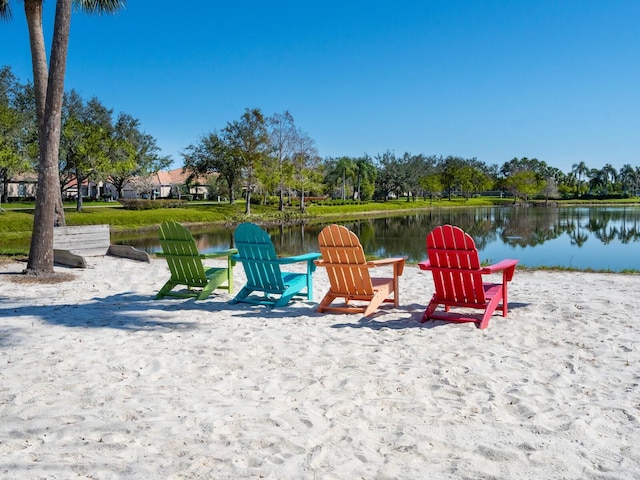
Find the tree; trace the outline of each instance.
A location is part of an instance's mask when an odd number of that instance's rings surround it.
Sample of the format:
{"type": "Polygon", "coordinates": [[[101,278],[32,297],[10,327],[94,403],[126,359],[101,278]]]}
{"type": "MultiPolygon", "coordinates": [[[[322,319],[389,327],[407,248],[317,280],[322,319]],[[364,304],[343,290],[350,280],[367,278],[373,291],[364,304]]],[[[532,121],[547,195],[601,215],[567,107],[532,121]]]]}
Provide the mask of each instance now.
{"type": "Polygon", "coordinates": [[[269,149],[269,140],[265,119],[259,109],[246,109],[240,120],[229,122],[222,131],[211,133],[201,138],[198,145],[190,145],[182,155],[184,159],[183,170],[191,170],[191,175],[189,179],[198,175],[205,175],[216,172],[227,184],[230,196],[230,204],[235,203],[235,189],[242,179],[246,193],[246,202],[245,213],[250,215],[250,199],[251,191],[254,187],[261,165],[267,157],[269,149]]]}
{"type": "Polygon", "coordinates": [[[451,200],[453,192],[460,187],[461,178],[465,170],[466,162],[463,158],[450,155],[444,159],[440,158],[438,163],[441,174],[440,179],[444,188],[448,194],[448,199],[451,200]]]}
{"type": "Polygon", "coordinates": [[[606,185],[606,178],[604,172],[601,170],[595,168],[589,170],[588,177],[589,178],[588,183],[588,190],[590,194],[599,194],[603,192],[606,185]]]}
{"type": "MultiPolygon", "coordinates": [[[[57,208],[58,222],[64,221],[59,189],[58,168],[58,148],[60,139],[61,115],[67,55],[73,0],[57,0],[50,57],[50,69],[48,69],[42,22],[43,0],[23,0],[29,33],[36,100],[40,150],[34,224],[26,273],[41,275],[53,273],[53,232],[57,208]]],[[[90,12],[113,12],[125,4],[124,0],[76,0],[76,5],[90,12]]],[[[10,12],[8,0],[0,0],[0,17],[9,18],[10,12]]]]}
{"type": "MultiPolygon", "coordinates": [[[[26,272],[37,275],[53,274],[53,226],[60,221],[60,214],[56,220],[56,206],[59,195],[58,162],[61,122],[61,115],[71,14],[71,0],[58,0],[56,10],[54,25],[54,35],[51,51],[51,70],[48,76],[42,125],[39,129],[39,162],[34,223],[26,272]]],[[[36,80],[36,101],[38,112],[38,119],[40,120],[40,105],[42,96],[36,80]]],[[[46,69],[44,73],[34,65],[34,79],[46,75],[46,69]]],[[[33,2],[25,0],[25,7],[33,2]]]]}
{"type": "Polygon", "coordinates": [[[376,177],[376,187],[378,194],[382,196],[385,202],[387,201],[391,193],[397,192],[401,185],[402,180],[400,163],[393,152],[387,151],[382,154],[380,154],[375,157],[378,165],[378,173],[376,177]]]}
{"type": "Polygon", "coordinates": [[[469,164],[465,164],[460,170],[458,178],[458,186],[466,201],[471,197],[474,192],[484,189],[484,185],[487,185],[489,181],[488,179],[481,170],[469,164]]]}
{"type": "Polygon", "coordinates": [[[504,185],[514,196],[514,204],[520,196],[526,203],[530,196],[540,193],[545,189],[548,167],[546,163],[535,158],[530,159],[526,157],[520,159],[514,158],[501,166],[501,172],[504,177],[504,185]]]}
{"type": "Polygon", "coordinates": [[[545,185],[543,189],[543,193],[545,197],[545,203],[548,203],[549,198],[559,197],[560,193],[560,186],[565,179],[564,173],[558,169],[553,167],[547,167],[544,174],[545,185]]]}
{"type": "Polygon", "coordinates": [[[434,196],[439,196],[442,189],[442,183],[440,179],[440,173],[434,172],[420,177],[420,185],[429,196],[430,200],[432,204],[434,196]]]}
{"type": "Polygon", "coordinates": [[[190,171],[192,176],[203,175],[207,175],[213,173],[218,173],[221,179],[226,183],[229,193],[229,203],[233,205],[235,202],[235,189],[238,184],[242,174],[243,159],[234,155],[226,137],[224,132],[212,132],[205,136],[201,137],[198,144],[188,146],[182,156],[184,161],[183,166],[183,171],[190,171]]]}
{"type": "Polygon", "coordinates": [[[428,171],[433,170],[435,163],[435,157],[427,157],[422,154],[413,155],[407,152],[403,156],[400,166],[400,170],[402,173],[402,182],[403,188],[407,195],[407,203],[411,200],[416,201],[418,197],[421,186],[421,177],[428,171]]]}
{"type": "Polygon", "coordinates": [[[364,200],[370,199],[373,193],[374,189],[377,170],[371,158],[367,155],[355,159],[355,170],[356,186],[354,190],[354,194],[353,199],[364,200]]]}
{"type": "Polygon", "coordinates": [[[491,189],[494,185],[496,180],[498,167],[495,165],[488,166],[475,158],[467,159],[467,160],[470,177],[469,182],[470,188],[469,192],[476,194],[491,189]]]}
{"type": "Polygon", "coordinates": [[[294,185],[300,194],[300,212],[304,213],[305,209],[305,193],[317,188],[322,175],[318,168],[320,164],[320,158],[314,141],[306,134],[298,130],[293,159],[294,174],[293,175],[294,185]]]}
{"type": "Polygon", "coordinates": [[[576,188],[576,195],[581,197],[582,191],[582,177],[588,175],[590,169],[586,165],[584,161],[580,162],[572,165],[572,172],[576,177],[577,181],[576,188]]]}
{"type": "Polygon", "coordinates": [[[28,115],[20,101],[23,88],[17,81],[9,67],[2,67],[0,71],[0,184],[1,188],[0,205],[7,200],[9,180],[15,175],[27,171],[30,167],[28,157],[30,131],[29,126],[28,115]]]}
{"type": "Polygon", "coordinates": [[[607,164],[601,169],[594,169],[590,170],[589,175],[590,179],[589,180],[590,192],[601,195],[608,195],[614,187],[618,176],[616,169],[609,164],[607,164]]]}
{"type": "Polygon", "coordinates": [[[339,181],[341,185],[341,199],[344,201],[347,197],[347,180],[353,180],[356,173],[355,161],[351,158],[346,156],[339,158],[334,164],[330,176],[335,181],[339,181]]]}
{"type": "Polygon", "coordinates": [[[609,193],[615,189],[615,185],[617,181],[618,177],[618,173],[616,169],[608,162],[602,169],[603,174],[606,180],[605,193],[609,193]]]}
{"type": "Polygon", "coordinates": [[[514,204],[518,197],[523,198],[524,202],[528,202],[529,197],[538,193],[543,190],[545,185],[544,181],[541,182],[533,171],[528,170],[524,170],[512,174],[506,179],[505,184],[508,189],[514,195],[514,204]]]}
{"type": "Polygon", "coordinates": [[[267,124],[269,127],[269,139],[271,146],[273,165],[274,168],[264,170],[264,175],[267,181],[262,180],[265,183],[271,183],[278,188],[279,199],[278,204],[279,211],[284,211],[284,195],[286,184],[291,182],[292,170],[292,161],[296,143],[298,140],[298,131],[295,126],[293,117],[287,110],[282,114],[275,114],[267,119],[267,124]]]}
{"type": "Polygon", "coordinates": [[[60,144],[60,150],[64,155],[65,169],[71,172],[77,184],[76,211],[83,212],[83,195],[82,186],[85,180],[96,180],[101,176],[105,176],[110,168],[108,154],[111,149],[112,137],[112,111],[103,106],[97,99],[93,98],[85,104],[76,92],[72,92],[69,108],[69,114],[63,126],[60,144]]]}
{"type": "Polygon", "coordinates": [[[267,155],[269,148],[269,138],[266,126],[266,121],[259,108],[246,109],[240,120],[228,123],[223,132],[231,156],[237,159],[237,163],[241,166],[243,174],[246,199],[245,214],[250,215],[250,205],[251,193],[255,186],[258,172],[267,155]]]}
{"type": "Polygon", "coordinates": [[[155,187],[155,178],[151,175],[143,175],[135,177],[131,180],[130,184],[134,191],[137,197],[147,198],[151,198],[155,187]]]}
{"type": "Polygon", "coordinates": [[[638,187],[640,180],[640,172],[629,164],[626,164],[620,169],[618,178],[622,185],[622,189],[623,193],[627,194],[632,197],[634,197],[637,195],[638,187]]]}
{"type": "Polygon", "coordinates": [[[160,156],[158,147],[155,138],[141,131],[139,120],[121,112],[117,118],[112,133],[111,147],[108,154],[110,162],[109,179],[116,189],[118,197],[122,197],[124,186],[137,176],[147,176],[167,168],[171,165],[172,159],[168,156],[160,156]]]}
{"type": "MultiPolygon", "coordinates": [[[[41,153],[48,149],[44,146],[47,134],[59,135],[60,127],[54,111],[46,112],[48,84],[50,80],[47,63],[47,58],[42,24],[43,10],[43,0],[24,0],[24,6],[30,41],[35,94],[38,137],[40,145],[39,156],[40,165],[45,167],[37,170],[56,177],[58,170],[48,166],[55,160],[49,159],[45,160],[41,153]],[[53,127],[58,123],[58,128],[48,128],[45,124],[46,119],[50,120],[49,127],[53,127]]],[[[55,108],[56,103],[63,101],[56,96],[62,97],[64,88],[64,73],[66,65],[66,55],[70,25],[71,5],[71,0],[65,0],[57,4],[54,26],[54,35],[51,51],[51,61],[53,66],[55,49],[55,65],[61,67],[62,72],[56,72],[54,79],[57,89],[52,89],[52,101],[50,105],[55,108]]],[[[37,263],[46,268],[32,268],[31,253],[27,269],[31,273],[37,273],[40,269],[49,273],[53,272],[53,261],[52,240],[53,236],[52,225],[65,225],[64,211],[60,194],[53,191],[54,197],[36,203],[36,210],[39,204],[48,209],[50,201],[53,214],[45,213],[45,217],[52,216],[51,226],[36,227],[35,222],[32,240],[43,241],[47,244],[51,243],[51,251],[47,256],[37,263]],[[49,232],[41,232],[44,230],[52,230],[49,232]]],[[[0,16],[10,18],[11,14],[8,0],[0,0],[0,16]]],[[[39,172],[38,190],[43,189],[43,194],[48,190],[41,182],[39,172]]],[[[40,256],[49,248],[36,248],[36,255],[40,256]]],[[[55,178],[50,180],[46,178],[43,180],[58,185],[55,178]]]]}

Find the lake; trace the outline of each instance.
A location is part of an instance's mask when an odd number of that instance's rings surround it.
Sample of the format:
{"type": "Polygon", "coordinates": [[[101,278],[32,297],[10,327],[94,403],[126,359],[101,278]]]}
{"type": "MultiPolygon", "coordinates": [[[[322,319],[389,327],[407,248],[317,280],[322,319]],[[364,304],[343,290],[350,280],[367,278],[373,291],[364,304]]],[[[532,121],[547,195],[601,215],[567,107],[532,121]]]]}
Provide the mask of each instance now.
{"type": "MultiPolygon", "coordinates": [[[[317,250],[317,235],[327,223],[341,223],[357,233],[367,254],[378,257],[406,255],[412,263],[426,259],[425,240],[427,233],[438,225],[450,224],[459,226],[474,238],[482,261],[496,262],[504,258],[515,258],[528,267],[554,266],[617,271],[631,269],[640,271],[640,207],[510,207],[436,208],[428,211],[420,210],[415,213],[337,222],[320,222],[313,220],[293,225],[266,227],[280,255],[291,255],[317,250]]],[[[199,247],[203,253],[232,247],[233,228],[214,227],[206,230],[192,230],[199,247]]],[[[160,250],[156,232],[144,237],[134,237],[112,234],[113,243],[131,244],[150,253],[160,250]]]]}

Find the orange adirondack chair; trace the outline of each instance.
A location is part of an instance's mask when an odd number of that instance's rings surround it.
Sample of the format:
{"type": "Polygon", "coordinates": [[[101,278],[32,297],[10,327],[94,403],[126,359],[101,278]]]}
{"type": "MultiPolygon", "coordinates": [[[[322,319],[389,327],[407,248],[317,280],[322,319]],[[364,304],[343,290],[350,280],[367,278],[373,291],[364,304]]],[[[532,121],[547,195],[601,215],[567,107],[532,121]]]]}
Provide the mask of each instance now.
{"type": "Polygon", "coordinates": [[[366,317],[375,312],[383,302],[392,302],[396,308],[399,304],[398,278],[402,275],[405,262],[405,257],[390,258],[381,260],[366,261],[363,248],[356,234],[345,227],[336,224],[325,227],[318,236],[319,249],[322,255],[322,260],[315,260],[317,266],[326,267],[330,283],[330,289],[319,304],[318,312],[330,311],[345,313],[363,313],[366,317]],[[387,278],[371,278],[368,270],[381,266],[393,266],[393,277],[387,278]],[[344,298],[344,304],[332,306],[334,299],[344,298]],[[354,305],[351,301],[367,302],[354,305]]]}
{"type": "Polygon", "coordinates": [[[458,227],[446,225],[437,227],[427,236],[426,245],[428,260],[419,263],[419,269],[432,271],[436,291],[430,301],[423,315],[422,322],[432,319],[438,319],[456,322],[477,322],[480,329],[486,328],[494,311],[501,305],[503,318],[507,316],[508,303],[507,288],[508,282],[512,280],[518,260],[506,259],[496,264],[485,267],[481,267],[474,239],[458,227]],[[462,307],[483,310],[483,315],[475,315],[449,312],[451,307],[462,307]],[[483,275],[494,273],[502,271],[502,283],[483,283],[483,275]],[[444,305],[444,312],[436,310],[439,305],[444,305]]]}

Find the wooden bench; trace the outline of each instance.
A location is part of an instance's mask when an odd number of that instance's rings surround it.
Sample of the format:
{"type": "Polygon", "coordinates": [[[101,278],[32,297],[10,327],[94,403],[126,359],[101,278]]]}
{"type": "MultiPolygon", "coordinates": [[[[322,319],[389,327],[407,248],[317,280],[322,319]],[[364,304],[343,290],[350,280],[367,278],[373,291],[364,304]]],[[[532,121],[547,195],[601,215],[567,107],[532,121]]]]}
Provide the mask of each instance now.
{"type": "Polygon", "coordinates": [[[84,257],[109,255],[143,261],[150,263],[150,257],[148,253],[127,245],[111,245],[109,225],[89,225],[85,226],[75,226],[55,227],[53,240],[54,256],[54,263],[75,268],[86,268],[86,261],[84,257]]]}

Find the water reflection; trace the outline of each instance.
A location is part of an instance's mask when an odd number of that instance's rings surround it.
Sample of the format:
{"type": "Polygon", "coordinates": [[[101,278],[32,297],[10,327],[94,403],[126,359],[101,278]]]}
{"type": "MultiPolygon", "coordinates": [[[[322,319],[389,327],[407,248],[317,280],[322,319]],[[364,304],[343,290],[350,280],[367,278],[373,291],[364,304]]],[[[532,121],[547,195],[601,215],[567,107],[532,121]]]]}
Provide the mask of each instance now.
{"type": "MultiPolygon", "coordinates": [[[[424,241],[427,233],[438,225],[449,224],[460,226],[473,237],[484,261],[497,261],[503,258],[519,258],[522,264],[532,267],[541,266],[558,266],[614,270],[633,269],[640,270],[640,207],[618,207],[594,208],[578,207],[556,208],[532,207],[488,207],[464,209],[437,209],[410,214],[338,222],[353,230],[359,237],[368,255],[380,257],[406,255],[412,263],[426,258],[424,241]]],[[[280,255],[291,255],[317,250],[317,235],[326,223],[311,221],[291,226],[266,227],[280,255]]],[[[207,229],[193,230],[199,249],[203,252],[229,248],[233,245],[233,228],[214,227],[207,229]]],[[[153,232],[149,237],[135,237],[119,235],[113,239],[117,243],[127,243],[150,252],[158,251],[157,232],[153,232]]]]}

